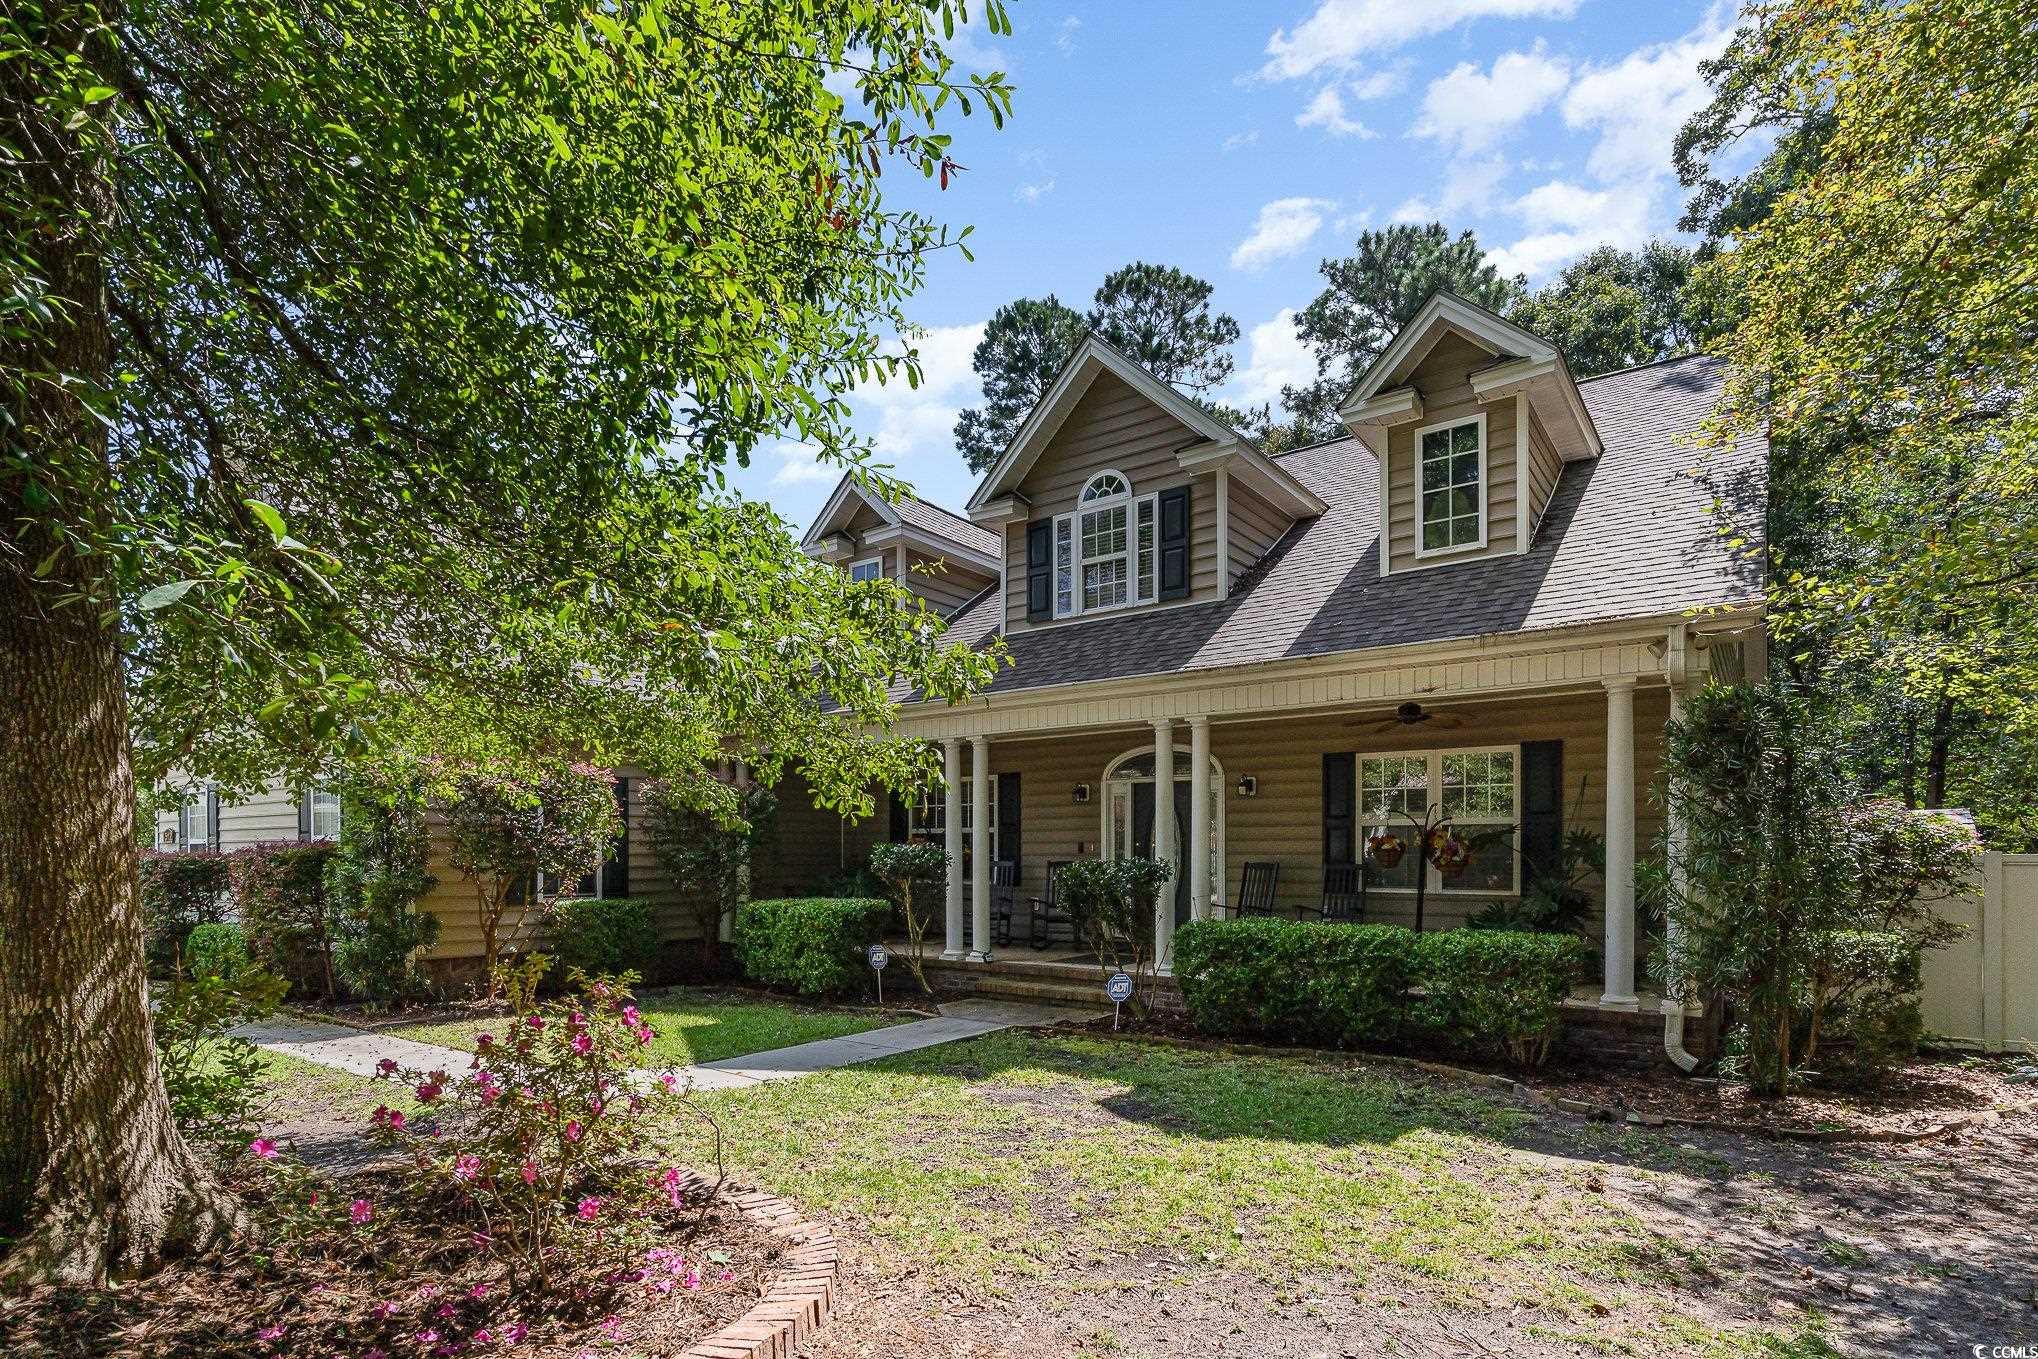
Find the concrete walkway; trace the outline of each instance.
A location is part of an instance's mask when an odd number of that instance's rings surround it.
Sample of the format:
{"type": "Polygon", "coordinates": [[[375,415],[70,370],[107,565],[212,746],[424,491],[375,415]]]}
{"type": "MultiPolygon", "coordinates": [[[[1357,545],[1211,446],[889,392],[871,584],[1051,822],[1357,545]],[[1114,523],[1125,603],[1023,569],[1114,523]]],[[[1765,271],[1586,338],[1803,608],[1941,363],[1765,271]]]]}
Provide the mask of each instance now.
{"type": "MultiPolygon", "coordinates": [[[[672,1073],[698,1090],[734,1089],[804,1076],[1016,1027],[1087,1021],[1104,1012],[1003,1001],[970,999],[939,1006],[940,1017],[675,1069],[672,1073]]],[[[327,1023],[281,1019],[242,1026],[233,1032],[262,1048],[363,1076],[373,1076],[381,1059],[392,1059],[404,1067],[422,1071],[443,1070],[457,1080],[469,1070],[473,1054],[380,1032],[327,1023]]],[[[664,1073],[643,1072],[639,1079],[654,1080],[664,1073]]]]}

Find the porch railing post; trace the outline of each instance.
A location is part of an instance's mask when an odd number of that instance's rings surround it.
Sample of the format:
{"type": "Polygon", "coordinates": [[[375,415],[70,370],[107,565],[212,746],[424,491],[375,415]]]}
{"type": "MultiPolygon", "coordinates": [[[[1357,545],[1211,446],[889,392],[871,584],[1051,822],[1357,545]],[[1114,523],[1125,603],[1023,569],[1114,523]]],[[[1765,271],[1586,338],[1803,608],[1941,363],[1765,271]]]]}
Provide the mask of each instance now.
{"type": "Polygon", "coordinates": [[[964,845],[961,815],[962,761],[960,738],[950,738],[943,741],[945,849],[948,857],[946,876],[944,960],[955,961],[963,958],[965,925],[964,904],[964,845]]]}
{"type": "Polygon", "coordinates": [[[1198,716],[1189,719],[1191,742],[1191,810],[1189,831],[1190,915],[1192,920],[1206,920],[1211,912],[1210,869],[1210,731],[1208,717],[1198,716]]]}
{"type": "Polygon", "coordinates": [[[972,894],[971,937],[967,961],[990,962],[991,904],[990,791],[988,737],[971,737],[971,792],[972,796],[971,865],[972,894]]]}
{"type": "Polygon", "coordinates": [[[1604,988],[1601,1004],[1616,1008],[1635,1008],[1635,863],[1634,678],[1616,677],[1604,680],[1608,698],[1605,859],[1604,988]]]}
{"type": "MultiPolygon", "coordinates": [[[[1171,719],[1154,719],[1155,750],[1153,854],[1160,862],[1173,866],[1177,861],[1177,828],[1174,810],[1174,757],[1171,719]]],[[[1158,975],[1171,975],[1176,875],[1171,872],[1157,895],[1154,948],[1155,970],[1158,975]]]]}

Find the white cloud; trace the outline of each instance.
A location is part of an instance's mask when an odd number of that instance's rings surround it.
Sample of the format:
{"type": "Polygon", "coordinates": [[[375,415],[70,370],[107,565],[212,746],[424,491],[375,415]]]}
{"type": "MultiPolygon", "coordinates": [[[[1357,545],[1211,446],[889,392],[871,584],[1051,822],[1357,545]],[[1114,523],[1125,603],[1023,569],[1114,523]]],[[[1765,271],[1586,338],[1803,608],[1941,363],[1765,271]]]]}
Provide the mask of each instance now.
{"type": "Polygon", "coordinates": [[[1257,144],[1261,136],[1257,129],[1252,129],[1227,136],[1221,144],[1222,151],[1228,152],[1257,144]]]}
{"type": "Polygon", "coordinates": [[[1299,196],[1275,200],[1264,205],[1258,213],[1253,232],[1234,249],[1229,261],[1235,269],[1256,270],[1275,260],[1295,253],[1307,245],[1321,227],[1325,212],[1336,205],[1327,200],[1299,196]]]}
{"type": "Polygon", "coordinates": [[[1500,156],[1473,159],[1463,158],[1454,159],[1448,168],[1445,183],[1437,202],[1439,211],[1445,218],[1467,212],[1483,213],[1490,210],[1510,169],[1509,161],[1500,156]]]}
{"type": "Polygon", "coordinates": [[[1348,116],[1338,86],[1331,85],[1325,87],[1295,120],[1299,127],[1319,126],[1334,136],[1355,136],[1368,140],[1377,135],[1361,122],[1348,116]]]}
{"type": "Polygon", "coordinates": [[[1350,83],[1347,88],[1354,98],[1363,101],[1373,101],[1396,93],[1404,86],[1410,67],[1410,62],[1402,61],[1393,66],[1379,70],[1350,83]]]}
{"type": "Polygon", "coordinates": [[[1650,235],[1651,197],[1632,185],[1595,189],[1564,181],[1549,181],[1517,199],[1512,206],[1530,232],[1514,244],[1490,252],[1494,264],[1504,273],[1522,272],[1534,280],[1601,244],[1611,244],[1628,250],[1643,244],[1650,235]]]}
{"type": "Polygon", "coordinates": [[[1479,18],[1570,18],[1581,0],[1321,0],[1314,12],[1291,31],[1277,28],[1268,41],[1259,75],[1268,80],[1296,79],[1327,69],[1345,69],[1369,53],[1391,51],[1414,41],[1479,18]]]}
{"type": "Polygon", "coordinates": [[[1697,68],[1700,62],[1718,54],[1731,36],[1731,15],[1715,9],[1696,29],[1678,40],[1640,48],[1615,64],[1582,71],[1562,104],[1567,126],[1597,131],[1599,138],[1587,161],[1591,173],[1606,181],[1659,179],[1671,173],[1671,148],[1680,125],[1707,103],[1711,95],[1697,68]]]}
{"type": "Polygon", "coordinates": [[[1051,177],[1043,181],[1024,183],[1014,191],[1014,199],[1028,204],[1035,204],[1053,191],[1057,181],[1051,177]]]}
{"type": "Polygon", "coordinates": [[[1488,150],[1506,133],[1554,101],[1569,84],[1569,68],[1562,59],[1546,56],[1539,43],[1533,51],[1505,53],[1495,60],[1489,73],[1482,73],[1475,63],[1463,62],[1428,86],[1414,133],[1447,143],[1462,155],[1488,150]]]}
{"type": "Polygon", "coordinates": [[[823,463],[819,460],[817,446],[805,443],[780,443],[772,450],[781,461],[769,480],[772,487],[789,487],[832,481],[841,475],[843,468],[833,463],[823,463]]]}
{"type": "Polygon", "coordinates": [[[1435,220],[1439,215],[1435,206],[1427,198],[1417,195],[1405,200],[1394,208],[1390,215],[1390,222],[1396,224],[1419,224],[1435,220]]]}
{"type": "MultiPolygon", "coordinates": [[[[870,432],[878,459],[902,467],[917,454],[929,453],[946,458],[953,450],[953,427],[962,406],[978,396],[970,358],[984,334],[983,322],[964,325],[929,328],[914,341],[922,371],[920,384],[913,388],[901,376],[884,385],[872,384],[857,390],[853,398],[860,427],[870,432]]],[[[892,352],[900,352],[904,346],[894,346],[892,352]]]]}
{"type": "Polygon", "coordinates": [[[1296,309],[1284,307],[1268,320],[1252,327],[1248,334],[1248,359],[1227,388],[1226,398],[1245,408],[1279,401],[1283,386],[1307,384],[1316,377],[1315,360],[1296,332],[1296,309]]]}
{"type": "Polygon", "coordinates": [[[1082,24],[1080,18],[1070,15],[1063,19],[1055,32],[1054,45],[1064,56],[1071,55],[1075,48],[1075,37],[1082,24]]]}

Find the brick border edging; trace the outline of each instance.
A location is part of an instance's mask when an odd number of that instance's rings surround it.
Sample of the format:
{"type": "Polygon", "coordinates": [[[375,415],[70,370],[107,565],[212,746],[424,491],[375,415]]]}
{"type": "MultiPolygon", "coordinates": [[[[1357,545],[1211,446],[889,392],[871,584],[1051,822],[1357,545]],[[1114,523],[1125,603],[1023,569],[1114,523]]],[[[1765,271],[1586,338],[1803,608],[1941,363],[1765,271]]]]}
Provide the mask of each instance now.
{"type": "MultiPolygon", "coordinates": [[[[753,1222],[788,1242],[784,1263],[761,1299],[739,1319],[684,1350],[681,1359],[788,1359],[829,1319],[835,1307],[839,1254],[833,1232],[824,1224],[806,1219],[782,1198],[753,1187],[725,1183],[719,1196],[753,1222]]],[[[690,1176],[694,1187],[706,1191],[713,1187],[696,1176],[690,1176]]]]}

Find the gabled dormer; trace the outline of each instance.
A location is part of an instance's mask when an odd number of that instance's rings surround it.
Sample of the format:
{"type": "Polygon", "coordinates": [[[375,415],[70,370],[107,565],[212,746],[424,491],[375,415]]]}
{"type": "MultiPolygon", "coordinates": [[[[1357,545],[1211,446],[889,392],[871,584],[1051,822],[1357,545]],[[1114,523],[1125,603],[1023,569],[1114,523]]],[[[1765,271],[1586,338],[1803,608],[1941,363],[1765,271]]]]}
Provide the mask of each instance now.
{"type": "Polygon", "coordinates": [[[844,476],[803,540],[802,549],[808,556],[838,565],[857,580],[895,580],[945,616],[995,583],[999,577],[996,535],[940,507],[907,494],[889,502],[850,475],[844,476]]]}
{"type": "Polygon", "coordinates": [[[1381,571],[1388,574],[1528,551],[1565,461],[1599,457],[1601,442],[1562,354],[1545,340],[1451,293],[1433,296],[1367,370],[1339,415],[1382,464],[1381,571]]]}
{"type": "Polygon", "coordinates": [[[999,535],[1005,575],[1005,629],[1009,632],[1151,608],[1219,600],[1296,520],[1323,514],[1324,503],[1244,437],[1102,340],[1091,336],[1079,346],[969,501],[970,518],[999,535]]]}

